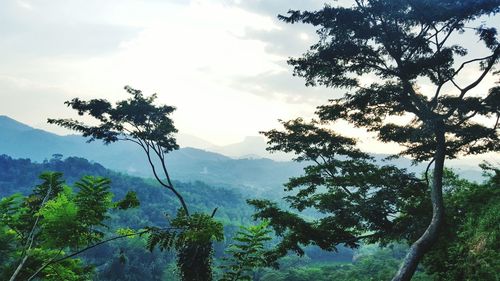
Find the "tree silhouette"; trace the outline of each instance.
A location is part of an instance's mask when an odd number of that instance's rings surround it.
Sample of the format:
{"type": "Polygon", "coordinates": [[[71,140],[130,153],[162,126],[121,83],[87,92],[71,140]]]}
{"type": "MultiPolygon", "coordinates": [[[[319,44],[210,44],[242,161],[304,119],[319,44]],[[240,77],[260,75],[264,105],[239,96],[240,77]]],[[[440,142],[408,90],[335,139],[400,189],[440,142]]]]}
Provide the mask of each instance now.
{"type": "MultiPolygon", "coordinates": [[[[479,21],[482,16],[495,15],[500,11],[500,0],[444,0],[440,1],[422,0],[355,0],[351,7],[336,7],[328,5],[318,11],[289,11],[287,16],[278,16],[285,22],[310,24],[316,27],[319,39],[302,57],[289,59],[289,64],[294,67],[294,75],[304,77],[308,86],[320,85],[347,90],[345,95],[317,108],[317,116],[323,125],[342,120],[376,134],[380,141],[397,143],[406,148],[398,155],[406,155],[419,162],[426,161],[433,165],[432,181],[429,185],[432,217],[428,226],[413,244],[393,280],[410,280],[419,262],[437,238],[443,222],[445,207],[443,203],[442,188],[444,160],[464,155],[477,154],[499,150],[498,126],[500,115],[500,87],[493,87],[486,93],[475,95],[470,93],[489,75],[499,75],[493,68],[499,63],[500,47],[496,28],[479,21]],[[484,56],[472,57],[466,47],[459,40],[477,43],[473,47],[488,53],[484,56]],[[375,78],[376,82],[366,85],[362,82],[365,77],[375,78]],[[400,117],[409,117],[412,121],[404,122],[400,117]],[[468,37],[472,32],[476,36],[474,41],[468,37]],[[400,123],[392,121],[399,118],[400,123]]],[[[297,152],[308,155],[312,159],[324,157],[324,150],[314,156],[311,147],[320,143],[311,142],[309,132],[318,130],[306,127],[298,140],[289,132],[280,136],[274,131],[265,133],[270,137],[271,149],[297,152]],[[295,146],[282,145],[286,141],[295,146]]],[[[337,216],[343,216],[339,208],[343,206],[352,186],[360,188],[364,183],[349,182],[344,194],[335,205],[330,206],[337,216]]],[[[331,162],[331,169],[340,174],[347,168],[331,162]]],[[[345,176],[331,176],[336,187],[345,176]]],[[[311,186],[314,172],[311,167],[307,172],[311,186]]],[[[310,239],[318,241],[329,233],[325,228],[326,233],[310,239]]],[[[338,146],[333,141],[322,146],[326,150],[329,145],[338,146]]],[[[311,206],[322,209],[321,201],[311,206]]],[[[319,181],[316,185],[327,185],[332,183],[319,181]]],[[[292,179],[291,184],[300,185],[300,181],[292,179]]]]}
{"type": "Polygon", "coordinates": [[[87,115],[98,120],[96,125],[85,124],[77,120],[69,119],[48,119],[49,123],[57,125],[80,132],[91,141],[100,140],[107,144],[119,141],[128,141],[136,144],[144,151],[154,176],[158,183],[173,193],[179,201],[180,209],[177,215],[170,223],[175,228],[157,228],[152,226],[148,228],[149,240],[149,247],[151,251],[156,245],[163,249],[176,249],[178,257],[177,261],[182,279],[186,281],[211,280],[212,276],[211,261],[213,240],[222,240],[223,232],[222,224],[213,220],[216,209],[210,215],[197,213],[191,214],[184,198],[174,185],[169,174],[165,157],[167,153],[179,148],[173,133],[177,132],[170,115],[176,108],[166,105],[155,105],[156,93],[148,97],[143,95],[142,91],[126,86],[125,90],[133,97],[117,102],[114,107],[109,101],[102,99],[93,99],[85,102],[77,98],[65,103],[77,111],[79,115],[87,115]]]}

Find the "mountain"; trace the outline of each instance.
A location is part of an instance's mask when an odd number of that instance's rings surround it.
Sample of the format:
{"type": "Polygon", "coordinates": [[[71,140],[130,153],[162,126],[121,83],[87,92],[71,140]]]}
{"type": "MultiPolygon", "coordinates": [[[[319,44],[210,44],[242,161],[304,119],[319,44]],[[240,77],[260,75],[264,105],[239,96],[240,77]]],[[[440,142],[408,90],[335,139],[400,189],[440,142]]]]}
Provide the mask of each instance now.
{"type": "Polygon", "coordinates": [[[208,147],[208,150],[217,152],[226,155],[237,158],[268,158],[277,161],[290,161],[293,157],[293,155],[280,152],[271,153],[266,150],[267,144],[266,139],[261,136],[246,136],[243,141],[236,143],[231,144],[224,146],[216,146],[208,147]]]}
{"type": "MultiPolygon", "coordinates": [[[[82,157],[101,164],[111,169],[139,176],[151,176],[151,170],[143,152],[133,143],[120,142],[111,144],[107,146],[98,141],[86,143],[85,139],[78,135],[61,136],[31,127],[5,116],[0,117],[0,154],[5,154],[15,158],[28,158],[34,161],[41,162],[51,159],[53,154],[61,154],[65,157],[82,157]]],[[[189,147],[184,147],[167,155],[167,164],[173,178],[177,180],[186,182],[197,181],[203,181],[210,184],[222,184],[238,187],[251,193],[268,191],[275,188],[282,190],[281,186],[289,177],[299,175],[304,165],[292,162],[279,162],[268,159],[234,159],[221,154],[189,147]]]]}
{"type": "Polygon", "coordinates": [[[33,128],[29,126],[15,120],[3,115],[0,115],[0,127],[2,130],[6,130],[6,132],[12,131],[16,131],[19,132],[33,130],[33,128]]]}
{"type": "Polygon", "coordinates": [[[177,141],[181,147],[193,147],[204,150],[216,152],[236,159],[244,159],[249,158],[253,159],[264,158],[268,158],[277,161],[291,161],[294,155],[280,152],[271,153],[266,150],[267,146],[267,143],[265,138],[261,136],[247,136],[242,141],[226,145],[216,145],[208,141],[192,135],[179,133],[177,136],[177,141]]]}
{"type": "MultiPolygon", "coordinates": [[[[242,142],[227,146],[212,147],[211,151],[189,147],[184,147],[167,155],[167,164],[173,178],[180,181],[203,181],[210,184],[225,185],[237,187],[250,193],[263,192],[276,195],[283,190],[282,185],[291,177],[301,175],[304,164],[287,161],[276,161],[266,158],[262,158],[266,140],[262,137],[248,137],[242,142]],[[240,157],[246,155],[243,159],[235,159],[228,156],[240,157]]],[[[0,154],[5,154],[15,158],[28,158],[40,162],[51,159],[53,154],[61,154],[66,157],[74,156],[82,157],[101,164],[111,169],[139,176],[151,177],[151,170],[143,152],[133,143],[120,142],[111,144],[107,146],[99,142],[86,143],[85,139],[78,135],[61,136],[31,127],[5,116],[0,116],[0,154]]],[[[465,175],[468,179],[481,180],[481,172],[477,166],[480,160],[464,161],[448,161],[453,168],[459,169],[461,174],[465,175]]],[[[425,165],[411,166],[411,161],[404,157],[392,162],[399,167],[409,168],[413,172],[420,173],[425,169],[425,165]]],[[[190,138],[208,146],[209,143],[195,137],[190,138]]],[[[376,159],[382,159],[387,155],[375,155],[376,159]]]]}
{"type": "Polygon", "coordinates": [[[182,147],[193,147],[205,150],[209,150],[210,146],[211,147],[217,146],[212,143],[199,137],[188,134],[180,133],[179,132],[176,136],[177,143],[182,147]]]}

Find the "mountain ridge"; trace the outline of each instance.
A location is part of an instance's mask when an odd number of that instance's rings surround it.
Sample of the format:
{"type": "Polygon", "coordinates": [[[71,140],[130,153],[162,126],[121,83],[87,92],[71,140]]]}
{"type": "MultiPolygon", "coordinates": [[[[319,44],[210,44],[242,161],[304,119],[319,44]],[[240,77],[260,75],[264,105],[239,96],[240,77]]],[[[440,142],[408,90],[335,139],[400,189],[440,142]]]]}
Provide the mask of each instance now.
{"type": "MultiPolygon", "coordinates": [[[[62,136],[30,127],[9,117],[2,117],[0,124],[0,154],[5,154],[14,158],[28,158],[37,162],[42,162],[51,159],[53,154],[60,154],[66,157],[81,157],[99,163],[108,168],[116,171],[123,172],[136,176],[151,177],[151,169],[142,151],[134,143],[121,142],[105,145],[98,141],[89,143],[82,137],[78,135],[70,135],[62,136]]],[[[235,159],[218,153],[196,148],[184,147],[167,154],[167,163],[171,176],[177,180],[186,182],[201,181],[211,184],[234,186],[249,192],[266,192],[282,185],[289,177],[299,175],[304,165],[293,162],[278,162],[268,159],[235,159]]]]}
{"type": "MultiPolygon", "coordinates": [[[[34,128],[6,116],[0,116],[0,154],[5,154],[15,158],[28,158],[40,162],[51,158],[53,154],[61,154],[67,157],[82,157],[101,164],[113,170],[124,172],[137,176],[148,177],[152,176],[149,164],[145,158],[143,152],[133,143],[120,142],[111,144],[107,146],[98,141],[89,143],[80,135],[70,135],[62,136],[34,128]]],[[[291,177],[300,175],[305,164],[288,161],[276,161],[251,152],[241,155],[229,156],[206,149],[190,147],[184,147],[172,152],[167,155],[167,164],[173,177],[182,181],[203,181],[209,184],[225,184],[233,186],[238,186],[251,192],[266,192],[278,188],[282,191],[282,185],[291,177]]],[[[421,173],[425,167],[411,165],[411,159],[401,158],[390,163],[417,173],[421,173]]],[[[262,149],[265,144],[264,138],[255,136],[246,138],[243,142],[230,145],[229,148],[239,147],[240,152],[246,143],[258,143],[260,148],[254,150],[262,149]]],[[[461,174],[466,174],[469,179],[481,180],[481,173],[479,168],[474,169],[468,166],[462,166],[461,174]]],[[[375,158],[379,160],[388,155],[374,154],[375,158]]]]}

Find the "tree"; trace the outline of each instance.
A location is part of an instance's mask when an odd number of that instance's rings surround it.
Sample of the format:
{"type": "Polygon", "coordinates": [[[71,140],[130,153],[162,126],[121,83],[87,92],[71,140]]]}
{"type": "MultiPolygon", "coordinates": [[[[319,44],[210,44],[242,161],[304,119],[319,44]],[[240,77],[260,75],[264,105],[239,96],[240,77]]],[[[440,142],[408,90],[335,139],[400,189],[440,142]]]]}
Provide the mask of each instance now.
{"type": "Polygon", "coordinates": [[[273,130],[263,133],[268,137],[271,151],[277,150],[296,154],[296,161],[308,163],[304,170],[304,175],[292,178],[285,185],[286,191],[294,192],[285,198],[291,208],[299,212],[314,209],[316,219],[304,218],[293,211],[280,208],[277,204],[267,200],[249,200],[250,204],[257,208],[256,217],[269,220],[276,233],[283,238],[276,248],[267,255],[270,262],[286,254],[290,249],[303,256],[302,245],[314,244],[325,250],[335,251],[338,244],[344,244],[350,247],[357,247],[362,239],[373,242],[387,243],[394,240],[415,236],[414,232],[419,230],[424,226],[415,224],[413,217],[421,217],[419,211],[430,209],[425,200],[427,189],[426,182],[403,170],[391,165],[378,166],[373,158],[355,147],[356,140],[339,135],[315,122],[306,122],[300,119],[283,122],[284,131],[273,130]]]}
{"type": "MultiPolygon", "coordinates": [[[[500,46],[496,28],[478,21],[482,16],[495,15],[500,11],[500,0],[445,0],[441,1],[419,0],[355,0],[352,7],[335,7],[327,5],[319,11],[289,11],[287,16],[278,16],[285,22],[310,24],[316,27],[320,39],[302,57],[289,59],[289,63],[294,67],[294,74],[305,78],[307,86],[322,85],[328,87],[345,89],[347,93],[325,105],[318,107],[317,114],[322,124],[329,124],[344,119],[353,125],[375,133],[380,141],[397,143],[406,148],[398,155],[406,155],[418,162],[427,161],[433,163],[432,182],[429,187],[432,216],[428,226],[413,244],[393,280],[410,280],[419,262],[439,236],[439,230],[443,223],[445,211],[442,192],[444,163],[447,158],[500,150],[498,128],[500,117],[500,87],[495,87],[479,96],[470,94],[488,75],[499,75],[493,70],[500,58],[500,46]],[[474,41],[460,36],[473,36],[477,37],[477,48],[481,47],[488,55],[472,57],[465,46],[455,39],[474,41]],[[476,70],[476,76],[464,79],[465,71],[476,70]],[[374,77],[376,82],[366,85],[362,82],[365,77],[374,77]],[[401,117],[408,117],[412,121],[406,122],[401,117]]],[[[276,146],[270,149],[306,152],[306,148],[299,149],[276,146]]],[[[344,205],[341,199],[348,200],[346,196],[338,199],[337,206],[333,205],[331,212],[343,212],[336,207],[344,205]]],[[[272,138],[274,132],[269,132],[270,144],[280,144],[279,138],[272,138]]],[[[293,134],[284,135],[299,145],[303,141],[292,139],[293,134]]]]}
{"type": "Polygon", "coordinates": [[[222,267],[225,271],[220,281],[224,281],[253,280],[252,272],[256,269],[267,266],[267,262],[265,258],[266,249],[264,244],[272,239],[269,235],[268,222],[264,221],[257,225],[246,227],[242,227],[233,238],[235,242],[225,251],[230,255],[226,259],[226,263],[222,267]]]}
{"type": "Polygon", "coordinates": [[[71,187],[67,186],[62,179],[62,174],[55,172],[47,172],[40,175],[42,183],[34,188],[32,194],[25,196],[18,194],[3,198],[0,202],[0,240],[5,240],[2,250],[7,258],[1,262],[0,266],[2,279],[9,280],[31,280],[36,276],[41,277],[45,280],[87,280],[93,272],[92,266],[84,266],[79,259],[70,259],[73,255],[65,256],[66,252],[80,251],[82,247],[86,247],[91,244],[103,240],[106,227],[105,221],[108,217],[109,210],[124,205],[128,207],[134,205],[131,193],[122,201],[112,202],[112,194],[109,190],[110,180],[105,178],[85,176],[74,185],[79,191],[75,194],[71,187]]]}
{"type": "Polygon", "coordinates": [[[177,131],[170,116],[176,108],[166,105],[158,106],[154,104],[157,97],[156,93],[146,98],[141,91],[126,86],[125,90],[133,97],[117,102],[115,107],[109,101],[102,99],[93,99],[89,101],[83,101],[77,98],[65,103],[77,111],[79,115],[87,115],[97,120],[98,125],[88,125],[72,119],[49,119],[48,122],[83,133],[83,137],[90,137],[88,141],[101,140],[106,144],[121,141],[128,141],[136,144],[144,151],[155,178],[159,184],[173,193],[179,201],[180,208],[175,218],[170,222],[173,228],[165,229],[154,227],[148,228],[150,237],[149,244],[151,249],[158,245],[162,249],[176,249],[178,254],[178,265],[183,280],[212,280],[211,260],[213,240],[221,240],[223,235],[223,229],[221,224],[213,219],[217,209],[214,209],[211,215],[200,213],[191,214],[184,198],[174,185],[169,174],[165,157],[167,153],[178,148],[174,135],[177,131]]]}

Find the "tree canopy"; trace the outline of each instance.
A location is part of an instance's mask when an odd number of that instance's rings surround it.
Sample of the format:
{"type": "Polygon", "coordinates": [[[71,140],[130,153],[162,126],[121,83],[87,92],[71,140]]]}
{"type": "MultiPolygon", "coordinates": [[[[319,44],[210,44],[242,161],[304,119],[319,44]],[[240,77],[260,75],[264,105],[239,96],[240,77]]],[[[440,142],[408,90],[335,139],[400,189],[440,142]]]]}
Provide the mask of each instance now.
{"type": "MultiPolygon", "coordinates": [[[[496,26],[488,26],[482,17],[498,14],[500,10],[500,0],[435,1],[425,0],[355,0],[350,7],[327,5],[319,11],[292,11],[278,17],[285,22],[310,24],[316,27],[319,41],[299,58],[292,58],[287,62],[294,67],[294,74],[304,78],[308,86],[323,86],[345,90],[345,94],[317,108],[317,120],[310,124],[297,120],[283,123],[285,132],[273,131],[263,133],[269,137],[270,150],[292,151],[298,155],[297,161],[307,159],[314,164],[305,169],[305,177],[290,180],[286,188],[302,187],[296,193],[288,198],[291,206],[301,209],[310,207],[332,215],[318,222],[307,222],[298,216],[280,212],[276,207],[264,202],[252,202],[260,209],[258,216],[275,217],[287,222],[284,244],[293,240],[286,248],[294,248],[297,242],[306,243],[312,241],[333,247],[344,238],[340,229],[352,236],[368,231],[377,233],[382,225],[397,227],[399,212],[395,218],[390,218],[395,207],[407,204],[406,194],[394,192],[388,185],[393,184],[403,190],[409,185],[413,193],[423,189],[418,181],[400,184],[389,179],[391,172],[384,172],[385,166],[371,166],[371,174],[366,172],[366,164],[356,167],[350,163],[364,161],[361,154],[355,154],[354,143],[334,132],[325,132],[323,128],[340,120],[344,120],[355,126],[374,133],[379,141],[397,143],[404,148],[398,155],[410,156],[414,161],[429,161],[428,171],[433,163],[432,176],[426,175],[430,201],[421,201],[418,209],[408,205],[409,210],[429,210],[421,206],[432,206],[427,228],[412,226],[418,235],[408,237],[411,247],[394,280],[409,280],[423,256],[433,245],[444,222],[443,177],[445,159],[499,150],[500,87],[491,87],[488,92],[472,93],[488,76],[499,77],[494,67],[499,63],[500,45],[496,26]],[[395,197],[378,205],[369,201],[384,191],[395,197]],[[470,36],[475,37],[475,50],[469,50],[460,40],[471,41],[470,36]],[[373,213],[379,216],[375,223],[371,213],[363,213],[364,209],[378,210],[373,213]],[[364,201],[351,201],[351,189],[364,201]],[[310,226],[323,227],[320,232],[314,232],[310,226]],[[370,227],[359,228],[361,222],[370,227]],[[307,237],[306,232],[317,233],[307,237]],[[480,49],[485,55],[477,55],[480,49]]],[[[280,231],[281,223],[275,221],[274,226],[280,231]]]]}
{"type": "Polygon", "coordinates": [[[213,210],[211,214],[199,213],[191,213],[184,198],[174,185],[167,168],[166,154],[178,148],[174,135],[177,131],[170,116],[175,109],[173,106],[155,104],[156,94],[147,97],[143,95],[142,91],[126,86],[125,90],[133,97],[117,102],[113,105],[105,99],[93,99],[89,101],[83,101],[77,98],[65,103],[81,115],[87,115],[97,120],[97,125],[86,124],[74,119],[49,119],[48,122],[83,133],[83,137],[89,137],[88,141],[101,140],[106,144],[121,141],[128,141],[136,144],[143,150],[157,182],[175,195],[181,206],[173,219],[166,218],[171,227],[166,229],[150,225],[147,229],[149,237],[148,247],[151,251],[157,246],[163,250],[177,250],[178,266],[180,270],[180,275],[184,281],[212,280],[212,242],[222,240],[223,234],[223,225],[214,219],[217,208],[213,210]]]}

